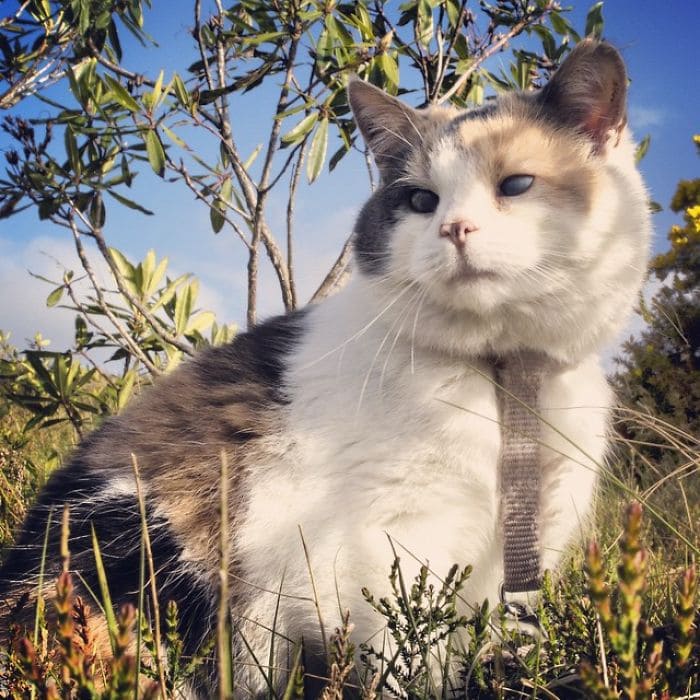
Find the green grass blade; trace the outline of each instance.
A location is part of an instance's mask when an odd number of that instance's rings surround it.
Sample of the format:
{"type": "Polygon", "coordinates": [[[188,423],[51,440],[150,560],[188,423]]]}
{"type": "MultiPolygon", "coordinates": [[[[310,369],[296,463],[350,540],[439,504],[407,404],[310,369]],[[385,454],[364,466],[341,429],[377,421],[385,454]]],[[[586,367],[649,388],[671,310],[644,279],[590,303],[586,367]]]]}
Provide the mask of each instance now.
{"type": "Polygon", "coordinates": [[[144,604],[145,588],[145,545],[142,533],[140,540],[139,588],[138,607],[136,621],[136,673],[137,681],[134,688],[134,696],[135,700],[139,700],[140,685],[139,680],[141,669],[142,626],[144,604]]]}
{"type": "MultiPolygon", "coordinates": [[[[278,617],[282,590],[284,582],[284,573],[283,573],[279,588],[279,592],[277,596],[274,614],[273,618],[270,642],[269,663],[270,675],[274,686],[274,669],[275,640],[278,617]]],[[[276,696],[271,688],[268,694],[268,700],[275,700],[276,696]]]]}
{"type": "Polygon", "coordinates": [[[115,649],[115,640],[118,633],[118,628],[113,608],[107,580],[100,549],[93,523],[91,525],[91,535],[97,575],[101,596],[105,607],[103,607],[108,629],[111,647],[114,652],[115,649]]]}
{"type": "Polygon", "coordinates": [[[53,513],[53,506],[49,511],[44,537],[40,565],[35,616],[33,644],[36,648],[38,641],[40,619],[44,610],[43,597],[43,586],[45,570],[45,566],[50,529],[53,513]]]}
{"type": "Polygon", "coordinates": [[[302,651],[302,647],[300,644],[295,654],[295,658],[289,676],[289,678],[282,700],[293,700],[296,696],[296,678],[301,667],[302,651]]]}

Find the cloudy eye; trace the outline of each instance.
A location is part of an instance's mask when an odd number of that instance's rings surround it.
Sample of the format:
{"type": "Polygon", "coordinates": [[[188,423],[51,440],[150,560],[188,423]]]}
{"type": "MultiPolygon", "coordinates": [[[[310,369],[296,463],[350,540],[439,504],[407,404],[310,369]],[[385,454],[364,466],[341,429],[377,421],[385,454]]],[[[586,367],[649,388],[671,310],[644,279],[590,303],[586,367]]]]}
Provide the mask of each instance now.
{"type": "Polygon", "coordinates": [[[429,190],[417,188],[411,191],[409,195],[409,205],[414,212],[425,214],[434,212],[438,206],[439,198],[437,194],[429,190]]]}
{"type": "Polygon", "coordinates": [[[523,174],[517,174],[504,178],[499,185],[499,190],[502,195],[509,197],[519,196],[529,190],[534,180],[534,176],[523,174]]]}

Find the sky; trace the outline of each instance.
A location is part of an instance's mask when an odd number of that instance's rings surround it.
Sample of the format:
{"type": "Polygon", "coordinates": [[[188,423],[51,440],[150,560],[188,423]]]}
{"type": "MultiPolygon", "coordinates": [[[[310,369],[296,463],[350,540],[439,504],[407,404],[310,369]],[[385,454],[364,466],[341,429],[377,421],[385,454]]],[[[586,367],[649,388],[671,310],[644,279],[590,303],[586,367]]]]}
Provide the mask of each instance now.
{"type": "MultiPolygon", "coordinates": [[[[621,50],[631,77],[629,93],[629,123],[637,139],[651,135],[651,148],[640,166],[653,198],[665,208],[655,219],[654,251],[664,250],[669,226],[679,218],[667,209],[678,179],[698,177],[698,160],[690,138],[700,131],[700,83],[697,70],[700,57],[697,35],[700,17],[700,0],[607,0],[604,5],[605,37],[621,50]]],[[[185,188],[166,184],[146,170],[137,179],[134,197],[156,212],[151,218],[121,207],[110,207],[105,234],[108,241],[133,259],[141,259],[149,249],[169,258],[171,274],[192,273],[201,280],[200,307],[216,311],[219,321],[245,323],[245,266],[242,249],[232,233],[212,234],[208,211],[194,200],[185,188]]],[[[52,288],[29,273],[60,279],[64,267],[79,269],[67,233],[39,220],[33,211],[0,222],[0,330],[11,333],[12,343],[21,347],[39,330],[57,351],[71,344],[73,313],[58,308],[47,309],[45,299],[52,288]]],[[[301,187],[296,210],[298,278],[301,300],[309,297],[338,253],[369,190],[364,164],[357,158],[346,158],[331,175],[325,174],[312,186],[301,187]]],[[[154,0],[152,10],[146,13],[145,25],[159,46],[143,49],[124,37],[125,63],[148,73],[183,71],[196,57],[189,35],[191,1],[165,2],[154,0]]],[[[242,152],[249,153],[267,137],[266,101],[271,95],[262,94],[234,111],[234,129],[242,152]]],[[[282,311],[269,268],[262,278],[261,317],[282,311]]],[[[569,18],[582,34],[589,3],[570,0],[575,7],[569,18]]],[[[281,197],[271,200],[271,225],[282,224],[286,200],[281,197]]],[[[18,112],[30,117],[41,108],[29,101],[18,112]]],[[[6,136],[0,132],[0,152],[10,147],[6,136]]],[[[11,4],[0,1],[0,16],[11,4]]]]}

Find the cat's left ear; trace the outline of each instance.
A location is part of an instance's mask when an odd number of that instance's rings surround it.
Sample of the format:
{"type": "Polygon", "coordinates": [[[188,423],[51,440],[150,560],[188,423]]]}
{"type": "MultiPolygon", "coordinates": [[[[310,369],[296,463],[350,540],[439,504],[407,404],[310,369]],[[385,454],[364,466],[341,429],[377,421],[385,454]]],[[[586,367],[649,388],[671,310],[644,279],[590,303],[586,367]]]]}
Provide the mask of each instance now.
{"type": "Polygon", "coordinates": [[[354,76],[349,79],[347,88],[348,100],[358,127],[371,151],[383,177],[390,177],[392,172],[400,169],[399,165],[405,160],[406,151],[417,147],[422,140],[420,129],[423,122],[421,113],[386,93],[380,89],[354,76]]]}
{"type": "Polygon", "coordinates": [[[593,141],[596,152],[603,152],[610,136],[619,136],[626,123],[626,108],[627,76],[624,63],[618,51],[609,43],[587,39],[580,42],[573,50],[538,96],[538,100],[552,118],[574,128],[587,136],[593,141]]]}

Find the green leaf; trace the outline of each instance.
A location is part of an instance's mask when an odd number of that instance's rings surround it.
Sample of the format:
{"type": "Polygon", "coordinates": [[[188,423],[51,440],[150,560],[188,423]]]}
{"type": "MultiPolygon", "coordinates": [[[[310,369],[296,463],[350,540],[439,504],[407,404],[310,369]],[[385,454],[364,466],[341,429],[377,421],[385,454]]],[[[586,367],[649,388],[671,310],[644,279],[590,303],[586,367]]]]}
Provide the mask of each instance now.
{"type": "Polygon", "coordinates": [[[285,146],[294,145],[302,141],[305,136],[310,132],[318,119],[319,113],[317,112],[313,112],[306,116],[294,127],[291,130],[281,137],[281,143],[285,146]]]}
{"type": "Polygon", "coordinates": [[[106,73],[103,77],[109,86],[115,100],[123,107],[133,113],[140,112],[141,108],[134,98],[129,93],[125,87],[118,81],[106,73]]]}
{"type": "Polygon", "coordinates": [[[550,21],[553,28],[555,32],[561,36],[567,36],[570,32],[570,26],[566,20],[557,12],[552,12],[550,15],[550,21]]]}
{"type": "Polygon", "coordinates": [[[119,412],[124,408],[132,393],[137,375],[135,370],[131,369],[124,377],[121,386],[119,387],[117,399],[117,406],[119,412]]]}
{"type": "Polygon", "coordinates": [[[182,139],[163,123],[162,127],[167,136],[177,145],[183,148],[187,149],[188,147],[185,141],[182,139]]]}
{"type": "Polygon", "coordinates": [[[585,32],[586,36],[591,36],[597,38],[601,38],[603,29],[604,21],[602,13],[603,3],[602,1],[594,4],[589,11],[586,18],[585,32]]]}
{"type": "Polygon", "coordinates": [[[76,175],[80,175],[82,168],[81,160],[76,138],[71,126],[67,125],[64,132],[64,140],[69,163],[71,168],[76,175]]]}
{"type": "Polygon", "coordinates": [[[312,141],[307,164],[307,176],[310,183],[314,182],[321,172],[326,156],[328,140],[328,119],[326,117],[320,121],[312,141]]]}
{"type": "Polygon", "coordinates": [[[131,200],[121,195],[114,191],[110,190],[106,190],[108,194],[118,201],[118,202],[131,209],[139,211],[147,215],[153,215],[154,212],[131,200]]]}
{"type": "Polygon", "coordinates": [[[650,146],[651,140],[651,135],[646,135],[637,146],[635,152],[635,162],[638,163],[644,158],[647,153],[650,146]]]}
{"type": "Polygon", "coordinates": [[[166,160],[164,150],[157,133],[155,130],[148,130],[145,135],[145,140],[148,158],[150,164],[155,173],[161,177],[164,177],[166,160]]]}
{"type": "Polygon", "coordinates": [[[155,269],[156,261],[155,251],[150,248],[143,260],[140,264],[142,276],[141,285],[141,291],[144,295],[150,283],[151,278],[155,269]]]}
{"type": "Polygon", "coordinates": [[[483,85],[479,82],[474,82],[466,98],[467,102],[477,105],[483,104],[484,98],[484,89],[483,85]]]}
{"type": "Polygon", "coordinates": [[[97,190],[93,194],[89,210],[89,218],[90,222],[95,229],[100,229],[104,227],[106,217],[106,213],[101,194],[97,190]]]}
{"type": "Polygon", "coordinates": [[[182,274],[174,280],[168,282],[167,287],[162,292],[156,303],[150,308],[151,312],[154,312],[169,303],[176,293],[178,288],[189,276],[188,274],[182,274]]]}
{"type": "MultiPolygon", "coordinates": [[[[248,170],[254,162],[258,156],[262,148],[262,144],[258,144],[257,146],[247,160],[244,162],[243,167],[246,170],[248,170]]],[[[230,200],[230,194],[228,198],[230,200]]]]}
{"type": "Polygon", "coordinates": [[[92,543],[95,560],[95,569],[97,576],[100,589],[104,612],[108,628],[110,643],[114,652],[115,647],[115,641],[119,633],[109,590],[107,578],[96,533],[93,524],[91,524],[91,533],[92,543]]]}
{"type": "Polygon", "coordinates": [[[197,280],[193,280],[186,285],[176,297],[175,306],[174,319],[176,335],[182,335],[189,324],[190,318],[198,292],[198,284],[197,280]]]}
{"type": "MultiPolygon", "coordinates": [[[[222,201],[227,203],[231,201],[232,192],[233,190],[231,178],[227,177],[223,182],[221,187],[220,194],[220,198],[222,201]]],[[[246,164],[243,166],[247,168],[246,164]]]]}
{"type": "Polygon", "coordinates": [[[130,281],[134,280],[135,270],[134,266],[117,248],[109,248],[110,257],[122,276],[126,279],[130,281]]]}
{"type": "Polygon", "coordinates": [[[397,61],[386,52],[377,56],[373,62],[373,72],[378,79],[377,84],[385,89],[389,93],[395,95],[397,94],[399,83],[399,73],[397,61]]]}
{"type": "Polygon", "coordinates": [[[47,297],[46,302],[47,307],[52,307],[56,305],[61,299],[64,291],[64,286],[62,285],[52,291],[47,297]]]}
{"type": "Polygon", "coordinates": [[[232,184],[231,180],[228,176],[224,180],[218,193],[214,199],[210,208],[210,220],[214,233],[219,233],[223,227],[225,222],[225,214],[228,202],[230,202],[232,193],[232,184]]]}
{"type": "Polygon", "coordinates": [[[213,232],[217,234],[221,231],[225,223],[225,218],[222,211],[220,200],[217,197],[210,208],[210,220],[213,232]]]}
{"type": "Polygon", "coordinates": [[[173,77],[173,84],[176,96],[183,107],[188,108],[190,107],[191,101],[189,93],[182,79],[176,72],[173,77]]]}
{"type": "Polygon", "coordinates": [[[348,145],[344,144],[330,157],[329,163],[329,171],[333,171],[340,161],[349,151],[348,145]]]}
{"type": "Polygon", "coordinates": [[[148,285],[144,291],[148,297],[152,296],[157,290],[165,274],[168,264],[168,258],[164,257],[158,264],[152,272],[148,285]]]}
{"type": "Polygon", "coordinates": [[[416,35],[418,40],[422,45],[427,47],[433,36],[434,27],[433,23],[432,8],[429,0],[419,0],[417,6],[416,29],[416,35]]]}
{"type": "Polygon", "coordinates": [[[211,326],[215,319],[214,313],[210,311],[204,311],[199,313],[190,320],[184,332],[186,336],[197,331],[201,332],[205,329],[211,326]]]}
{"type": "Polygon", "coordinates": [[[164,72],[165,71],[161,70],[155,83],[154,88],[151,95],[151,109],[153,110],[157,109],[163,94],[162,86],[164,77],[164,72]]]}

